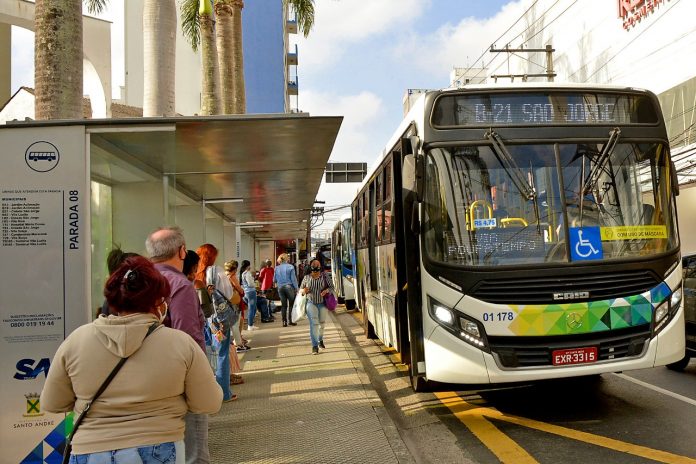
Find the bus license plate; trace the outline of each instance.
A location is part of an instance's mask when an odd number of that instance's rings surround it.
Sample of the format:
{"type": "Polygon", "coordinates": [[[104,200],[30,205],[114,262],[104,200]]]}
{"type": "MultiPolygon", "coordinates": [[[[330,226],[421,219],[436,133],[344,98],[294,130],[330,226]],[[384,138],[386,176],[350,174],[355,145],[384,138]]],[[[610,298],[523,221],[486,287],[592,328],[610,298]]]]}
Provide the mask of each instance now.
{"type": "Polygon", "coordinates": [[[596,347],[586,347],[584,348],[580,348],[560,350],[554,350],[552,353],[552,361],[553,365],[566,365],[588,363],[596,362],[598,358],[598,351],[596,347]]]}

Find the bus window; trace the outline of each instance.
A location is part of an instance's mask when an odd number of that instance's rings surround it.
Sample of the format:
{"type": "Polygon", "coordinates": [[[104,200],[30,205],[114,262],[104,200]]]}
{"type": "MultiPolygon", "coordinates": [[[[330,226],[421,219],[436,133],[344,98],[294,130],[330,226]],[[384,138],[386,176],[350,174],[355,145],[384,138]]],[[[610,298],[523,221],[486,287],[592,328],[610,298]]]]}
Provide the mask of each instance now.
{"type": "Polygon", "coordinates": [[[384,218],[384,241],[393,242],[393,233],[391,225],[392,221],[393,206],[392,197],[392,183],[391,162],[385,166],[384,173],[384,200],[383,204],[384,218]]]}
{"type": "Polygon", "coordinates": [[[383,211],[382,207],[383,191],[383,170],[376,175],[374,183],[375,187],[375,217],[376,239],[378,243],[382,241],[383,223],[383,211]]]}

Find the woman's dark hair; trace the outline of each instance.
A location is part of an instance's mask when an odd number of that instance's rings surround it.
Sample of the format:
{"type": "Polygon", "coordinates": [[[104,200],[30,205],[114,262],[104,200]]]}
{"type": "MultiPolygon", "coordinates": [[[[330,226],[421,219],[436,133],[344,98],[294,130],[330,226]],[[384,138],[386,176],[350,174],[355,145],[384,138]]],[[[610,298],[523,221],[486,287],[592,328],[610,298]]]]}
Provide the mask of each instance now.
{"type": "Polygon", "coordinates": [[[167,298],[170,293],[170,286],[167,280],[153,265],[149,260],[141,256],[134,256],[125,259],[123,263],[113,272],[105,284],[104,295],[110,307],[117,312],[125,311],[149,313],[163,298],[167,298]]]}
{"type": "Polygon", "coordinates": [[[248,260],[243,260],[241,266],[239,270],[239,278],[241,282],[241,276],[250,266],[250,261],[248,260]]]}
{"type": "Polygon", "coordinates": [[[120,248],[120,246],[116,246],[115,248],[111,250],[107,256],[107,268],[110,276],[122,263],[125,259],[131,257],[140,255],[130,252],[123,252],[120,248]]]}
{"type": "Polygon", "coordinates": [[[200,259],[199,255],[193,250],[187,250],[185,258],[183,262],[183,267],[182,271],[184,275],[188,276],[193,270],[197,268],[198,263],[200,259]]]}

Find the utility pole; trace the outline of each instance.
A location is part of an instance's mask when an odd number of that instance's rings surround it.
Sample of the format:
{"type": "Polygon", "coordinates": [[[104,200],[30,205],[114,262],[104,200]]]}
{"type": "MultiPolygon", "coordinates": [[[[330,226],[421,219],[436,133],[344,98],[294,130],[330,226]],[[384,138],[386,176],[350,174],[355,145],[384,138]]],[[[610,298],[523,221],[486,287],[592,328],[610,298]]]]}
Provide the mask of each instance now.
{"type": "Polygon", "coordinates": [[[495,53],[503,52],[512,53],[518,53],[522,52],[529,53],[534,53],[545,52],[546,56],[546,73],[526,74],[511,74],[493,75],[491,76],[496,83],[498,78],[511,78],[511,82],[516,78],[522,78],[522,82],[526,82],[528,77],[546,77],[549,82],[553,82],[556,75],[553,68],[553,55],[554,50],[550,44],[541,49],[517,48],[510,48],[509,45],[502,49],[498,49],[491,45],[490,53],[495,53]]]}

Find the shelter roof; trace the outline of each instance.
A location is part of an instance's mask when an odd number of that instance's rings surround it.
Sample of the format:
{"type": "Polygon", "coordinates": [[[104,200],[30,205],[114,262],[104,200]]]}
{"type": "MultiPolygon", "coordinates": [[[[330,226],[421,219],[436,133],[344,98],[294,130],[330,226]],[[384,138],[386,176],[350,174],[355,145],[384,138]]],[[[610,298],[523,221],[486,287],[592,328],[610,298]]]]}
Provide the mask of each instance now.
{"type": "Polygon", "coordinates": [[[229,224],[239,225],[257,239],[289,239],[305,236],[312,208],[343,117],[311,117],[305,113],[288,114],[187,117],[33,121],[10,123],[5,127],[84,125],[90,136],[90,162],[92,179],[111,185],[131,182],[160,181],[169,185],[174,193],[168,203],[175,205],[205,204],[208,211],[221,215],[229,224]]]}

